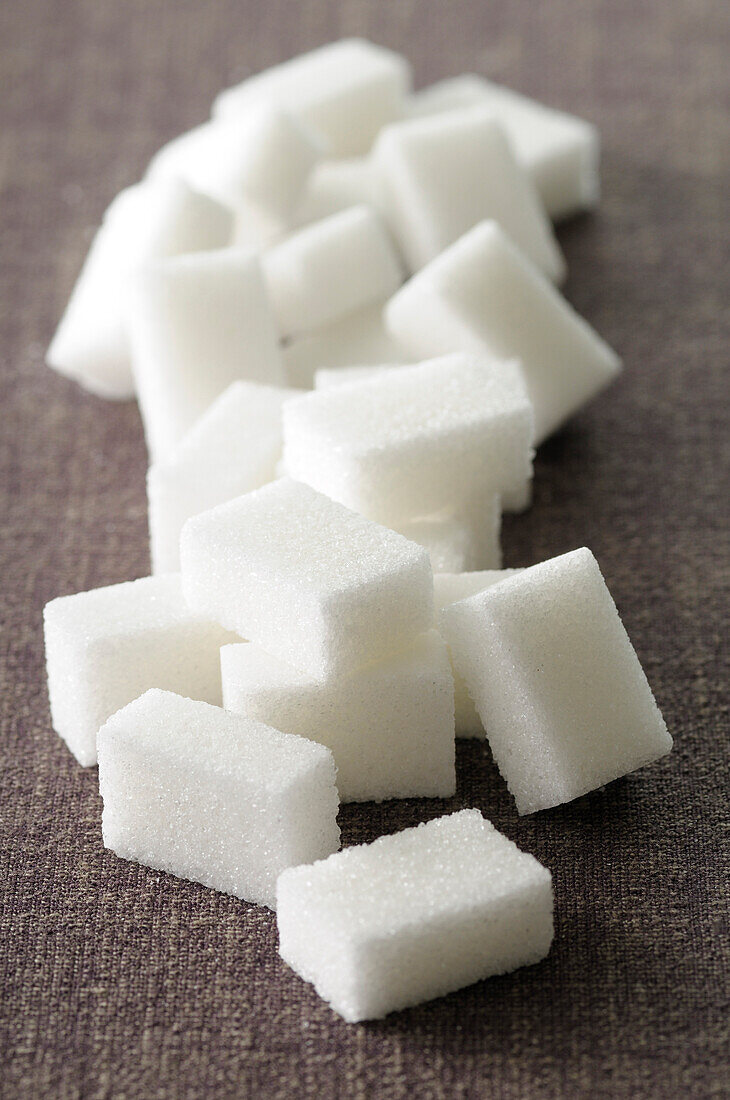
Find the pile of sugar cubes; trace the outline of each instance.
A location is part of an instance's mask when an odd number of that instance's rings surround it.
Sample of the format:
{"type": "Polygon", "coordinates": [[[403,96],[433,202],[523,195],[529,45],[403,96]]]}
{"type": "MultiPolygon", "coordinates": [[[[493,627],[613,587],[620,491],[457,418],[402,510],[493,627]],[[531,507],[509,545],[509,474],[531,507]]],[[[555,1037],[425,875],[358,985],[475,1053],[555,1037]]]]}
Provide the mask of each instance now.
{"type": "Polygon", "coordinates": [[[455,794],[455,737],[485,738],[521,815],[577,798],[668,753],[672,741],[592,552],[584,547],[525,569],[501,569],[501,513],[530,507],[533,450],[619,374],[619,359],[556,289],[566,271],[551,221],[594,206],[598,197],[598,139],[593,126],[472,75],[447,80],[414,94],[404,58],[362,40],[345,40],[296,58],[220,93],[209,120],[160,149],[142,181],[119,194],[106,212],[48,354],[49,365],[101,397],[138,399],[149,452],[150,577],[52,600],[43,613],[52,724],[82,766],[98,764],[104,845],[119,855],[277,910],[281,956],[349,1022],[375,1017],[544,958],[554,936],[551,873],[472,808],[340,852],[339,802],[447,797],[455,794]]]}

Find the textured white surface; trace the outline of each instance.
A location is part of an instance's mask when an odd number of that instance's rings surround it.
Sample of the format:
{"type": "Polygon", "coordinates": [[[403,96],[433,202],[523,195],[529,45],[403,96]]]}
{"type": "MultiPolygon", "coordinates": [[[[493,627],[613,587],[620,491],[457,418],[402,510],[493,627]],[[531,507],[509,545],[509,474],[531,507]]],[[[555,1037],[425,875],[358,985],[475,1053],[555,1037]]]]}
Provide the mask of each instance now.
{"type": "Polygon", "coordinates": [[[219,647],[239,639],[209,619],[189,609],[183,600],[179,575],[159,575],[54,599],[44,608],[44,631],[49,694],[53,727],[83,766],[96,764],[96,738],[99,727],[111,714],[153,686],[217,704],[221,702],[219,647]]]}
{"type": "Polygon", "coordinates": [[[518,365],[485,357],[458,354],[377,374],[368,380],[314,392],[288,402],[284,410],[284,463],[290,474],[364,515],[394,525],[452,508],[483,494],[521,489],[531,474],[532,411],[518,365]]]}
{"type": "Polygon", "coordinates": [[[373,377],[381,371],[395,368],[404,364],[396,363],[379,363],[375,365],[357,365],[329,368],[321,368],[316,371],[314,377],[314,389],[323,390],[365,380],[373,377]]]}
{"type": "Polygon", "coordinates": [[[235,209],[240,202],[251,202],[270,216],[285,223],[303,198],[309,174],[324,152],[323,144],[289,113],[263,102],[244,114],[229,120],[212,120],[180,135],[161,148],[149,164],[148,173],[149,178],[180,177],[201,192],[211,195],[235,209]]]}
{"type": "Polygon", "coordinates": [[[151,690],[112,715],[99,732],[99,784],[103,801],[102,826],[104,844],[118,855],[258,904],[274,907],[276,878],[284,869],[328,856],[339,848],[338,807],[333,756],[324,746],[276,731],[260,723],[166,691],[151,690]]]}
{"type": "Polygon", "coordinates": [[[127,285],[133,272],[151,260],[194,251],[222,247],[230,243],[233,230],[233,212],[210,198],[193,191],[179,179],[140,183],[121,192],[110,205],[94,238],[63,315],[47,353],[47,364],[103,398],[126,399],[135,396],[127,330],[127,285]]]}
{"type": "Polygon", "coordinates": [[[417,271],[483,219],[495,219],[512,240],[548,277],[558,282],[565,275],[565,265],[548,219],[530,178],[517,162],[505,134],[489,108],[477,106],[404,121],[386,127],[377,140],[373,154],[386,213],[410,270],[417,271]]]}
{"type": "Polygon", "coordinates": [[[408,105],[408,114],[423,115],[480,104],[490,109],[506,132],[518,160],[529,173],[550,216],[559,219],[597,205],[600,190],[599,167],[600,144],[598,132],[593,125],[573,115],[550,107],[476,75],[467,74],[433,84],[412,96],[408,105]]]}
{"type": "Polygon", "coordinates": [[[359,156],[367,153],[381,126],[402,114],[411,83],[410,67],[402,56],[361,39],[350,38],[329,44],[250,77],[238,85],[220,92],[213,106],[214,117],[231,117],[247,112],[258,103],[271,103],[288,110],[319,133],[328,143],[331,155],[339,157],[359,156]]]}
{"type": "Polygon", "coordinates": [[[403,271],[386,228],[377,214],[367,205],[347,209],[297,231],[269,250],[262,257],[263,271],[281,333],[285,336],[301,335],[330,324],[349,314],[381,301],[393,293],[403,282],[403,271]]]}
{"type": "Polygon", "coordinates": [[[277,335],[257,257],[236,247],[223,250],[183,256],[152,264],[133,278],[130,329],[134,374],[151,462],[166,461],[198,418],[233,381],[243,379],[276,385],[285,383],[277,335]]]}
{"type": "Polygon", "coordinates": [[[348,314],[338,321],[289,342],[283,349],[283,361],[290,385],[302,388],[311,388],[315,374],[319,369],[370,364],[397,364],[409,362],[411,356],[386,331],[382,316],[384,301],[348,314]]]}
{"type": "Polygon", "coordinates": [[[519,358],[535,413],[536,443],[541,442],[615,378],[622,364],[614,352],[511,242],[495,222],[484,222],[470,231],[410,281],[389,301],[384,314],[388,331],[414,355],[436,355],[457,350],[487,353],[500,358],[519,358]]]}
{"type": "Polygon", "coordinates": [[[550,871],[499,833],[477,810],[465,810],[361,846],[348,848],[312,866],[287,869],[277,883],[277,916],[281,957],[349,1022],[382,1017],[388,1013],[450,992],[487,977],[540,961],[548,953],[553,937],[553,897],[550,871]]]}
{"type": "Polygon", "coordinates": [[[359,516],[303,484],[284,478],[186,521],[181,538],[181,564],[185,596],[192,606],[300,669],[320,678],[341,674],[396,650],[433,625],[432,576],[427,551],[385,528],[359,516]]]}
{"type": "MultiPolygon", "coordinates": [[[[434,572],[434,601],[436,613],[436,622],[440,629],[443,610],[453,603],[485,590],[520,570],[492,568],[476,571],[434,572]]],[[[455,717],[456,737],[485,739],[484,727],[469,693],[465,682],[454,662],[453,657],[450,653],[454,683],[455,717]]]]}
{"type": "Polygon", "coordinates": [[[449,797],[455,793],[453,684],[446,646],[434,629],[386,660],[371,663],[347,675],[322,682],[276,659],[254,644],[227,645],[220,650],[224,707],[232,712],[244,714],[285,732],[297,734],[328,746],[334,754],[340,798],[343,802],[412,797],[449,797]]]}
{"type": "Polygon", "coordinates": [[[480,593],[451,605],[441,614],[441,628],[486,730],[493,756],[522,814],[548,808],[578,797],[660,757],[671,749],[672,741],[596,561],[589,549],[582,548],[525,570],[480,593]]]}
{"type": "Polygon", "coordinates": [[[282,450],[282,404],[300,391],[239,380],[231,384],[213,403],[187,433],[169,458],[150,467],[147,478],[151,560],[153,573],[179,570],[179,541],[183,524],[191,516],[264,485],[275,478],[282,450]]]}

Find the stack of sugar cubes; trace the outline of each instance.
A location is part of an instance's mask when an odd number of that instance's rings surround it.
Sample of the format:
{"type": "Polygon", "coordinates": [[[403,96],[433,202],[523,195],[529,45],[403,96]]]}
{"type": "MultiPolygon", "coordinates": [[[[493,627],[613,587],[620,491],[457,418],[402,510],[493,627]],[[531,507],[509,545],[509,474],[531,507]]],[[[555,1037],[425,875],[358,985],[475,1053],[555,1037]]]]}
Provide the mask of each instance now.
{"type": "Polygon", "coordinates": [[[170,142],[154,157],[144,179],[120,194],[105,214],[48,354],[49,365],[101,397],[138,399],[149,453],[150,576],[53,600],[43,612],[52,724],[82,766],[99,765],[104,844],[119,855],[277,910],[281,956],[349,1022],[375,1017],[545,957],[553,937],[552,875],[471,808],[340,853],[338,804],[400,798],[451,798],[456,792],[455,736],[485,739],[522,815],[568,802],[668,753],[672,741],[593,555],[586,547],[525,569],[501,569],[500,516],[530,507],[533,450],[617,376],[620,361],[556,289],[566,270],[550,221],[593,207],[598,199],[598,138],[593,126],[475,76],[462,76],[413,94],[407,61],[363,40],[345,40],[297,57],[219,94],[210,120],[170,142]]]}

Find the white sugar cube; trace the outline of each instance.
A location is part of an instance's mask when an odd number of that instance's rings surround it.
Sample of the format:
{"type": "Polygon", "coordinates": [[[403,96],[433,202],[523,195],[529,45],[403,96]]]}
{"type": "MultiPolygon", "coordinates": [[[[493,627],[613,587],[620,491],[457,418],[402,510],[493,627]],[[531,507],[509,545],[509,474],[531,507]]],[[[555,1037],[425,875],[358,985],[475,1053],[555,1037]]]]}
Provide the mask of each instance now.
{"type": "Polygon", "coordinates": [[[532,412],[520,370],[516,364],[460,354],[379,373],[370,379],[340,387],[314,391],[287,403],[284,410],[284,462],[289,474],[366,516],[395,525],[455,507],[479,495],[520,489],[531,473],[532,412]]]}
{"type": "Polygon", "coordinates": [[[339,849],[338,806],[333,756],[324,746],[274,730],[260,723],[166,691],[150,690],[111,716],[99,732],[99,784],[103,801],[102,828],[104,844],[118,855],[258,904],[274,907],[276,880],[284,869],[325,857],[339,849]]]}
{"type": "Polygon", "coordinates": [[[342,674],[399,648],[432,625],[432,575],[426,551],[389,530],[371,522],[300,483],[285,478],[188,520],[181,537],[181,563],[184,593],[191,606],[304,671],[321,678],[342,674]]]}
{"type": "Polygon", "coordinates": [[[53,599],[44,609],[45,646],[52,725],[79,762],[86,767],[97,763],[96,735],[100,726],[111,714],[153,686],[217,704],[221,702],[219,647],[239,639],[211,620],[189,609],[182,598],[179,575],[159,575],[53,599]]]}
{"type": "Polygon", "coordinates": [[[288,343],[283,350],[283,360],[290,386],[312,388],[315,372],[323,368],[336,368],[366,364],[403,363],[409,361],[409,355],[386,332],[382,316],[384,301],[348,314],[339,320],[288,343]]]}
{"type": "Polygon", "coordinates": [[[263,270],[281,333],[290,336],[306,333],[327,325],[350,313],[381,301],[396,290],[403,281],[403,272],[388,233],[378,215],[365,205],[350,208],[296,232],[266,252],[262,258],[263,270]]]}
{"type": "MultiPolygon", "coordinates": [[[[476,571],[434,572],[434,600],[438,625],[445,609],[452,604],[484,590],[520,570],[492,568],[476,571]]],[[[470,696],[464,680],[450,653],[454,683],[456,737],[484,739],[486,735],[473,701],[470,696]]]]}
{"type": "Polygon", "coordinates": [[[382,204],[378,176],[369,157],[356,157],[344,159],[325,159],[315,166],[306,183],[301,201],[294,214],[296,224],[305,225],[324,218],[354,205],[366,204],[381,212],[382,204]]]}
{"type": "Polygon", "coordinates": [[[275,478],[282,451],[282,407],[284,402],[301,391],[241,381],[231,384],[213,403],[187,433],[169,458],[150,467],[147,478],[152,573],[179,570],[179,541],[183,524],[189,517],[245,493],[261,487],[275,478]]]}
{"type": "Polygon", "coordinates": [[[250,253],[232,248],[219,251],[198,253],[158,262],[138,274],[133,281],[130,326],[134,371],[147,442],[152,461],[165,461],[195,421],[232,382],[241,379],[277,385],[285,383],[276,331],[257,258],[250,253]]]}
{"type": "Polygon", "coordinates": [[[223,700],[226,709],[324,744],[332,750],[337,768],[337,785],[342,802],[414,797],[449,797],[455,793],[453,681],[445,644],[435,630],[428,632],[396,654],[340,677],[321,681],[270,656],[257,645],[244,643],[221,648],[223,700]]]}
{"type": "Polygon", "coordinates": [[[434,573],[451,573],[462,574],[469,570],[500,570],[502,559],[500,539],[501,525],[501,504],[499,495],[489,494],[483,498],[471,501],[454,514],[447,513],[415,520],[397,526],[397,530],[405,537],[425,547],[428,551],[434,573]]]}
{"type": "Polygon", "coordinates": [[[338,853],[317,864],[285,870],[277,884],[277,918],[281,957],[348,1022],[370,1019],[449,993],[482,979],[540,961],[548,953],[553,937],[553,897],[550,871],[501,834],[476,810],[465,810],[338,853]]]}
{"type": "Polygon", "coordinates": [[[389,302],[384,316],[390,333],[414,355],[436,355],[456,350],[487,353],[499,357],[519,358],[535,412],[536,442],[540,443],[617,376],[621,362],[612,350],[518,250],[495,222],[485,222],[474,228],[406,284],[389,302]]]}
{"type": "Polygon", "coordinates": [[[489,109],[478,106],[405,121],[386,127],[377,140],[373,156],[389,221],[411,271],[417,271],[483,219],[492,218],[549,278],[558,281],[565,275],[565,265],[550,224],[531,181],[518,164],[504,132],[489,109]]]}
{"type": "Polygon", "coordinates": [[[308,177],[324,150],[320,141],[287,112],[264,103],[230,120],[209,121],[181,135],[163,147],[153,158],[148,168],[149,178],[178,176],[203,193],[211,195],[235,209],[240,202],[251,202],[272,217],[286,222],[303,198],[308,177]]]}
{"type": "Polygon", "coordinates": [[[219,94],[212,109],[215,116],[231,118],[249,111],[258,103],[271,103],[288,110],[327,139],[332,156],[343,157],[358,156],[367,153],[379,129],[402,112],[411,82],[410,67],[401,56],[363,40],[352,38],[330,44],[268,69],[219,94]]]}
{"type": "Polygon", "coordinates": [[[558,219],[595,206],[599,196],[599,135],[594,126],[578,117],[550,107],[476,75],[466,75],[441,81],[414,95],[409,102],[409,114],[421,115],[481,104],[491,110],[506,132],[519,162],[529,173],[550,216],[558,219]]]}
{"type": "Polygon", "coordinates": [[[582,548],[527,569],[476,595],[451,605],[442,614],[441,627],[486,730],[493,755],[522,815],[568,802],[668,753],[673,743],[596,561],[589,549],[582,548]]]}
{"type": "Polygon", "coordinates": [[[47,354],[48,366],[73,379],[92,392],[107,398],[128,399],[134,395],[127,329],[127,284],[134,271],[154,259],[228,245],[233,231],[233,216],[230,210],[208,197],[193,191],[179,179],[140,183],[121,192],[110,205],[96,234],[47,354]]]}

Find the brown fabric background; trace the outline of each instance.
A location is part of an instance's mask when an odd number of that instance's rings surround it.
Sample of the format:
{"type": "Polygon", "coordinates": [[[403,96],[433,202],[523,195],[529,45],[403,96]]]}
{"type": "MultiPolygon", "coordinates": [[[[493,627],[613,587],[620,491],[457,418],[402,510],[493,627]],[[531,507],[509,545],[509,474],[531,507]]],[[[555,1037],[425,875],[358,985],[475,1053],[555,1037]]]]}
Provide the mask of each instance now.
{"type": "Polygon", "coordinates": [[[2,590],[0,963],[1,1093],[9,1097],[118,1098],[341,1097],[348,1098],[716,1097],[728,1094],[727,707],[721,694],[727,663],[727,419],[728,189],[728,9],[722,0],[557,0],[541,5],[528,0],[227,0],[6,0],[0,7],[0,134],[2,401],[2,590]],[[476,806],[555,873],[557,942],[545,963],[365,1026],[346,1026],[278,958],[273,914],[117,859],[101,847],[96,771],[80,769],[50,729],[43,672],[40,609],[53,596],[136,577],[148,571],[144,485],[145,455],[136,406],[105,404],[44,369],[43,354],[100,214],[117,189],[135,180],[158,144],[202,119],[219,87],[306,48],[354,32],[409,53],[419,82],[474,69],[595,120],[604,136],[604,198],[599,214],[575,220],[559,233],[570,263],[569,297],[626,359],[626,377],[538,455],[535,508],[505,524],[505,564],[526,565],[586,543],[596,552],[677,743],[671,757],[576,803],[520,821],[483,746],[464,744],[459,751],[459,793],[455,799],[344,808],[344,842],[367,840],[457,807],[476,806]]]}

